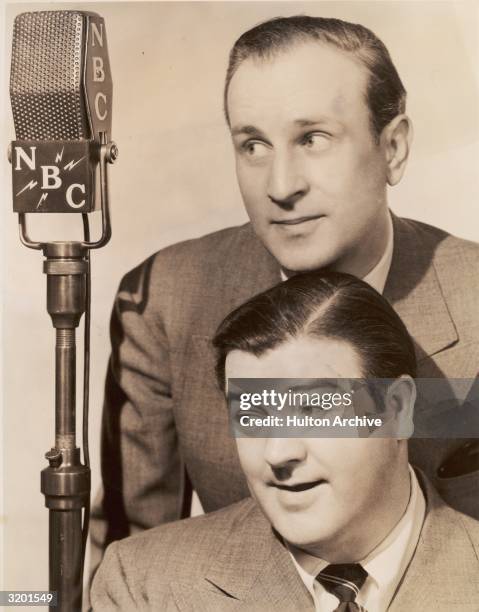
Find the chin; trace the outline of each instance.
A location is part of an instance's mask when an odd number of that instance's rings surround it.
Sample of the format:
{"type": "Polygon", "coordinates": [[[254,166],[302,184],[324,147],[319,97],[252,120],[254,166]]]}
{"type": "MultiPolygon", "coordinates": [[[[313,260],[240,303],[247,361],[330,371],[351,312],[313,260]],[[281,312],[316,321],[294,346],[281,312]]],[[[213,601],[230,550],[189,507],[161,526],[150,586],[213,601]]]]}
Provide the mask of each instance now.
{"type": "Polygon", "coordinates": [[[318,544],[324,540],[328,540],[336,531],[336,525],[333,523],[327,523],[318,512],[311,508],[305,511],[289,512],[283,511],[271,513],[267,516],[275,530],[288,542],[294,545],[301,547],[318,544]]]}
{"type": "Polygon", "coordinates": [[[305,550],[321,550],[321,544],[329,541],[327,534],[318,532],[318,525],[311,526],[311,528],[303,524],[297,526],[297,528],[291,525],[288,526],[282,525],[275,526],[276,531],[283,537],[285,541],[292,545],[305,550]]]}
{"type": "Polygon", "coordinates": [[[274,252],[272,253],[286,273],[298,274],[313,271],[330,266],[334,263],[334,258],[321,257],[315,256],[308,257],[308,253],[300,253],[296,254],[286,253],[288,254],[280,253],[277,256],[274,252]]]}
{"type": "Polygon", "coordinates": [[[266,244],[267,248],[273,256],[285,270],[294,273],[308,272],[331,266],[340,258],[337,250],[328,249],[318,253],[317,244],[310,246],[306,244],[298,242],[299,243],[286,245],[274,243],[266,244]]]}

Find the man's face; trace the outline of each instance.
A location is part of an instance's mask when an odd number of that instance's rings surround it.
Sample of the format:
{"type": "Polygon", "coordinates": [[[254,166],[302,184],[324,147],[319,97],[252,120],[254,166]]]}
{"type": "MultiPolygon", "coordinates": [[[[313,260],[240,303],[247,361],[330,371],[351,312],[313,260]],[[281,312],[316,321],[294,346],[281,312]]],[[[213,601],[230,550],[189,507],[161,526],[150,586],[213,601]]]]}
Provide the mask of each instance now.
{"type": "MultiPolygon", "coordinates": [[[[350,555],[360,558],[369,552],[383,527],[391,524],[391,515],[399,505],[394,492],[394,474],[401,474],[400,466],[407,471],[407,462],[399,451],[404,441],[388,438],[243,438],[236,439],[240,462],[252,494],[275,529],[289,542],[331,562],[351,561],[350,555]]],[[[232,351],[226,358],[226,378],[360,378],[362,374],[360,360],[352,345],[342,340],[302,337],[287,342],[257,357],[242,351],[232,351]]]]}
{"type": "Polygon", "coordinates": [[[241,64],[230,83],[227,104],[235,150],[238,181],[245,205],[255,231],[267,248],[285,269],[293,271],[305,271],[326,266],[363,276],[375,265],[385,246],[385,225],[387,218],[386,187],[386,155],[373,136],[370,125],[370,113],[366,103],[367,71],[351,54],[347,54],[330,45],[312,42],[298,44],[266,60],[250,58],[241,64]]]}

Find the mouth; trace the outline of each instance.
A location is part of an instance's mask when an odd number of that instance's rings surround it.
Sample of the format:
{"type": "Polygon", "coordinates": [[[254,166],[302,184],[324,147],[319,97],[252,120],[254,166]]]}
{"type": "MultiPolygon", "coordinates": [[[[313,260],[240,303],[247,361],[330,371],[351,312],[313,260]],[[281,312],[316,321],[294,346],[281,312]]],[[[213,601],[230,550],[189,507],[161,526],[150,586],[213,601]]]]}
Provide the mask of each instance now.
{"type": "Polygon", "coordinates": [[[320,479],[315,481],[296,484],[297,485],[288,485],[280,484],[273,482],[269,484],[281,490],[292,492],[300,492],[304,491],[309,490],[319,485],[326,483],[327,481],[323,479],[320,479]]]}
{"type": "Polygon", "coordinates": [[[311,216],[307,216],[299,217],[291,219],[273,220],[270,222],[274,225],[292,226],[310,222],[324,217],[324,215],[313,215],[311,216]]]}

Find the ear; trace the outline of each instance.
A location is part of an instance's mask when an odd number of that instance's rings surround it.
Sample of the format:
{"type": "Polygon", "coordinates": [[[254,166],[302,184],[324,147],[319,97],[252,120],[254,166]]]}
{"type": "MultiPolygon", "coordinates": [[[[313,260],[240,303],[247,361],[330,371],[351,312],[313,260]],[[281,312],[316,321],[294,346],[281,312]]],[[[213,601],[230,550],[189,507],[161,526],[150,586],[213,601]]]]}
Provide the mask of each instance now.
{"type": "Polygon", "coordinates": [[[407,439],[411,437],[414,431],[414,424],[413,420],[414,414],[414,407],[417,394],[415,382],[409,375],[403,375],[392,382],[388,389],[385,400],[386,413],[391,416],[391,420],[394,424],[394,430],[390,433],[395,435],[398,439],[407,439]]]}
{"type": "Polygon", "coordinates": [[[404,114],[400,114],[384,127],[380,137],[380,144],[385,153],[387,168],[387,180],[389,185],[394,186],[400,181],[404,173],[406,166],[413,137],[413,129],[411,121],[408,116],[404,114]]]}

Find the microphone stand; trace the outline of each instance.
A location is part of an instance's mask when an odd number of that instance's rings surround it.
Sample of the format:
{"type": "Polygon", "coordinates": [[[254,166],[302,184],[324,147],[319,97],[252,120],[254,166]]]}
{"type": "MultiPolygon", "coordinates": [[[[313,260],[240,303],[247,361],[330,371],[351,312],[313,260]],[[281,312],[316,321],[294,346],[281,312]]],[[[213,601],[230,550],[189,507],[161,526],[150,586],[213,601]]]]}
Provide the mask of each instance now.
{"type": "Polygon", "coordinates": [[[79,242],[47,243],[43,250],[46,257],[43,270],[47,275],[47,309],[56,332],[55,361],[55,446],[44,455],[50,464],[41,473],[41,490],[45,497],[45,504],[49,509],[49,590],[57,592],[59,610],[81,610],[82,593],[83,540],[82,535],[82,511],[88,503],[90,494],[90,467],[81,463],[80,450],[76,445],[76,356],[75,333],[81,317],[85,310],[87,263],[85,259],[86,250],[79,242]]]}
{"type": "MultiPolygon", "coordinates": [[[[45,455],[49,464],[41,473],[41,490],[45,497],[45,504],[49,511],[49,590],[57,593],[57,604],[49,606],[51,611],[66,612],[81,610],[83,566],[89,515],[90,495],[90,471],[87,446],[87,427],[84,427],[84,447],[85,464],[81,462],[80,449],[76,445],[76,349],[75,334],[82,315],[86,312],[85,326],[85,346],[89,344],[89,250],[99,248],[107,243],[111,236],[108,195],[107,163],[114,163],[119,151],[114,143],[107,143],[107,135],[103,131],[100,135],[99,159],[102,220],[102,237],[96,242],[89,242],[88,222],[84,213],[85,242],[74,241],[41,243],[32,241],[27,234],[25,213],[19,213],[20,240],[26,247],[42,250],[46,259],[43,268],[47,278],[47,309],[56,332],[55,359],[55,444],[45,455]],[[84,515],[82,528],[82,511],[84,515]]],[[[88,371],[89,355],[86,350],[84,376],[84,420],[87,414],[88,400],[88,371]]]]}

